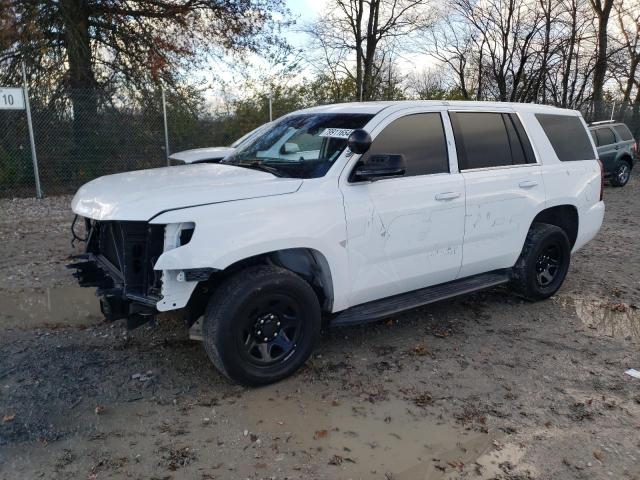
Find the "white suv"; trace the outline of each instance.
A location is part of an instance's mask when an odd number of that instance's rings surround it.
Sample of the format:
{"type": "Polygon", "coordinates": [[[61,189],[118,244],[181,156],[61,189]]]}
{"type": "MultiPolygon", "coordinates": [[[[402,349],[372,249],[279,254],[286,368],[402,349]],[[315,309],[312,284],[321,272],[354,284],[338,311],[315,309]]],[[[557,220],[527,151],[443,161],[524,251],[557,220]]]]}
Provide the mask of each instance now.
{"type": "Polygon", "coordinates": [[[107,319],[127,318],[131,329],[159,312],[187,308],[189,324],[202,317],[205,349],[218,370],[234,381],[251,385],[271,383],[290,375],[308,359],[324,321],[330,325],[348,325],[380,319],[407,309],[508,282],[518,294],[533,300],[548,298],[559,289],[568,270],[570,255],[595,236],[603,221],[602,176],[594,145],[579,112],[529,104],[420,101],[331,105],[295,112],[280,119],[220,164],[205,164],[131,172],[99,178],[81,187],[71,206],[86,227],[86,251],[73,266],[82,285],[97,287],[107,319]]]}

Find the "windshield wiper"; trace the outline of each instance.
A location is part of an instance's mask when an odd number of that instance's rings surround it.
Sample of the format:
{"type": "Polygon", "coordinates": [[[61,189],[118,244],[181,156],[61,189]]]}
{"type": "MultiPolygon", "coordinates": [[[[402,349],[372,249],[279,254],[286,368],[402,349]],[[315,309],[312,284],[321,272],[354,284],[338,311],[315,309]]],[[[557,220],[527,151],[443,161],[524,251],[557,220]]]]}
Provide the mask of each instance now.
{"type": "Polygon", "coordinates": [[[255,161],[241,161],[228,164],[239,166],[240,167],[254,169],[262,171],[273,174],[277,177],[281,177],[285,176],[276,168],[266,165],[261,161],[257,160],[255,161]]]}

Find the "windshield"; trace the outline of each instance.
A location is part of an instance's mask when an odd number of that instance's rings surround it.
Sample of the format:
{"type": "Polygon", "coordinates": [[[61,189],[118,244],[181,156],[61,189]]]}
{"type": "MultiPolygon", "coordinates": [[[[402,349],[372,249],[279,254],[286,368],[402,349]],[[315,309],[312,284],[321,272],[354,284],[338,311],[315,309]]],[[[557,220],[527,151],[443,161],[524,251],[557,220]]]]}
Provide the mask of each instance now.
{"type": "Polygon", "coordinates": [[[258,136],[261,132],[267,129],[272,123],[266,123],[252,130],[233,142],[230,146],[234,148],[240,148],[243,144],[248,143],[253,139],[258,136]]]}
{"type": "Polygon", "coordinates": [[[223,163],[267,171],[277,176],[300,178],[316,178],[324,175],[347,146],[347,138],[352,130],[364,127],[373,116],[369,114],[331,114],[307,114],[291,115],[271,124],[257,136],[253,136],[250,140],[242,143],[234,153],[222,161],[223,163]]]}

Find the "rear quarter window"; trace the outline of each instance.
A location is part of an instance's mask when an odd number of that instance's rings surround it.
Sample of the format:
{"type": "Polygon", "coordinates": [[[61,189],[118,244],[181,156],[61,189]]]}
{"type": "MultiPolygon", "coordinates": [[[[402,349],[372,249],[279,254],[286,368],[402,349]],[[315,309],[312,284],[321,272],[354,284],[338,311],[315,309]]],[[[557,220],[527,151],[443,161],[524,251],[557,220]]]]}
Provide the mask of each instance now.
{"type": "Polygon", "coordinates": [[[536,117],[544,131],[560,161],[568,161],[591,160],[596,158],[594,151],[587,132],[580,118],[576,116],[549,114],[535,114],[536,117]]]}
{"type": "Polygon", "coordinates": [[[613,128],[616,132],[622,141],[625,141],[634,140],[633,136],[629,129],[626,125],[617,125],[613,126],[613,128]]]}

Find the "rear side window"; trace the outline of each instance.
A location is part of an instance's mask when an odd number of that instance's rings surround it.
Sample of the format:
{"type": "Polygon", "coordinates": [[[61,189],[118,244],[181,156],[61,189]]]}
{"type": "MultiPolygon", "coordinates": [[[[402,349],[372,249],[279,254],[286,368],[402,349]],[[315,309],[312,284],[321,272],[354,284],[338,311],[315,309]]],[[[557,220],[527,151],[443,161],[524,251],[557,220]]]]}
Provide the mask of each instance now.
{"type": "Polygon", "coordinates": [[[586,130],[579,117],[575,116],[551,114],[535,114],[536,117],[549,140],[556,154],[560,161],[568,161],[591,160],[596,158],[594,151],[586,130]]]}
{"type": "Polygon", "coordinates": [[[633,136],[629,129],[626,125],[622,124],[621,125],[617,125],[613,126],[613,128],[616,132],[622,141],[625,141],[634,140],[633,136]]]}
{"type": "Polygon", "coordinates": [[[451,112],[450,115],[454,131],[459,161],[460,170],[515,165],[535,162],[533,151],[525,132],[517,116],[513,114],[474,112],[451,112]]]}
{"type": "Polygon", "coordinates": [[[600,128],[595,130],[596,134],[597,142],[598,147],[599,146],[609,145],[617,142],[616,141],[615,136],[613,132],[610,128],[600,128]]]}
{"type": "Polygon", "coordinates": [[[369,150],[362,159],[365,163],[369,155],[383,154],[404,154],[407,166],[405,176],[411,176],[449,172],[447,148],[444,130],[440,113],[422,113],[405,116],[393,121],[375,138],[369,150]]]}

